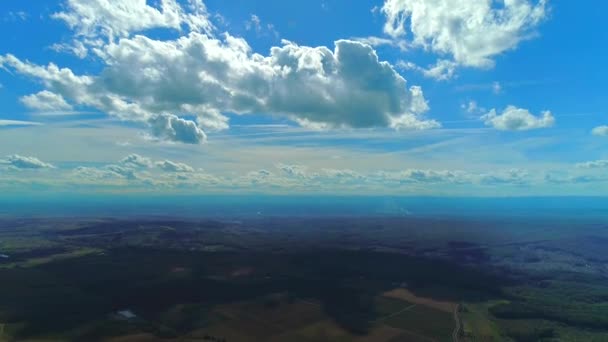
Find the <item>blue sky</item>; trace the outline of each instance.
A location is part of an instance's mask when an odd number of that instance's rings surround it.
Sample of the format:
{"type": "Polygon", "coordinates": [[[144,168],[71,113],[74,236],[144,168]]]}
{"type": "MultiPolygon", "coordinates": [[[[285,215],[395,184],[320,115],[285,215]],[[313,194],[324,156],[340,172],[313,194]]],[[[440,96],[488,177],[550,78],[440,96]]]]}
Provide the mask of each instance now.
{"type": "Polygon", "coordinates": [[[8,1],[0,3],[0,30],[5,33],[0,49],[0,190],[6,193],[42,192],[113,193],[253,193],[469,196],[605,195],[608,188],[608,114],[606,110],[606,38],[601,17],[608,9],[608,4],[550,0],[485,1],[471,0],[300,1],[124,0],[108,3],[100,0],[8,1]]]}

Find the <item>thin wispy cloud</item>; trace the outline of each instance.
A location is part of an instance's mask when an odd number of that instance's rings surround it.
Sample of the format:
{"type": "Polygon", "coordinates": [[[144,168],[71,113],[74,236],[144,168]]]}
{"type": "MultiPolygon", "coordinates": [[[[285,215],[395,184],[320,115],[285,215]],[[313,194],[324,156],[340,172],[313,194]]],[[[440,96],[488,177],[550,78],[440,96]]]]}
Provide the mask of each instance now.
{"type": "Polygon", "coordinates": [[[14,120],[10,120],[0,119],[0,127],[17,126],[33,126],[42,125],[42,123],[30,121],[14,120]]]}

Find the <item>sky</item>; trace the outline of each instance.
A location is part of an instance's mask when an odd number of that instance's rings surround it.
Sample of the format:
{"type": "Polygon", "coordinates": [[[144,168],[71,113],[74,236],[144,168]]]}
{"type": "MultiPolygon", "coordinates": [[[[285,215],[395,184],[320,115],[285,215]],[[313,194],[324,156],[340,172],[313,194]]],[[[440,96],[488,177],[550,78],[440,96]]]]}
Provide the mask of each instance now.
{"type": "Polygon", "coordinates": [[[308,1],[248,0],[73,0],[31,1],[5,0],[0,3],[0,145],[0,193],[5,195],[32,194],[276,194],[453,196],[600,196],[608,194],[608,113],[606,109],[608,36],[602,26],[608,3],[593,1],[537,0],[312,0],[308,1]]]}

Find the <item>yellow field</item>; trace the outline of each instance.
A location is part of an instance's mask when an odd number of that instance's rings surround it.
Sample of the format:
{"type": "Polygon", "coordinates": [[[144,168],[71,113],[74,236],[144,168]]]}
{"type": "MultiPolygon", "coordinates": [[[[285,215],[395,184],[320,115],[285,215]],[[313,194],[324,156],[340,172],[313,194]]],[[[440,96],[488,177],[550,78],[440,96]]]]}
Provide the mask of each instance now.
{"type": "Polygon", "coordinates": [[[457,303],[453,302],[435,300],[430,298],[418,297],[408,290],[404,288],[398,288],[384,293],[383,296],[391,298],[395,298],[405,300],[405,301],[425,306],[449,313],[453,312],[457,306],[457,303]]]}

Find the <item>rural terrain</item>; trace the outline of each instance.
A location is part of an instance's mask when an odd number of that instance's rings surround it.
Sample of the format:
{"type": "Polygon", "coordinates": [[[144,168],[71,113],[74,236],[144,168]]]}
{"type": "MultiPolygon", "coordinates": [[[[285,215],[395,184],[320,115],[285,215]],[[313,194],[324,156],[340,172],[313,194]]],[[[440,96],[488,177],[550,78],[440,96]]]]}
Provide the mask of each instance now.
{"type": "Polygon", "coordinates": [[[0,341],[391,341],[608,341],[608,236],[606,223],[563,219],[555,220],[434,218],[405,216],[401,217],[256,217],[233,219],[111,218],[4,218],[0,219],[0,341]]]}

